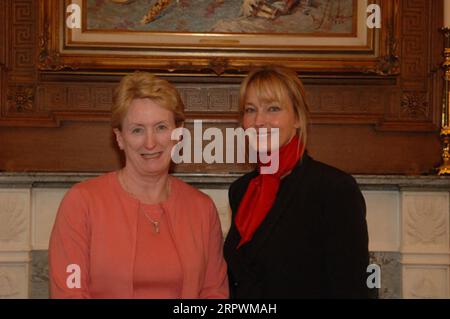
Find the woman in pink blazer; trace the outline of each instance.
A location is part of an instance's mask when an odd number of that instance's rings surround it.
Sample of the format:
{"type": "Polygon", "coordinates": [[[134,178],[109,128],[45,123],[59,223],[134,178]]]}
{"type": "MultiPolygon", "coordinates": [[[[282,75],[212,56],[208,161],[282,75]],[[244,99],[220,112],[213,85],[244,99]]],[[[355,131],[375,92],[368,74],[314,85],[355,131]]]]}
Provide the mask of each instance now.
{"type": "Polygon", "coordinates": [[[169,174],[172,148],[176,142],[171,139],[172,131],[184,123],[183,104],[177,90],[166,81],[149,74],[140,72],[124,77],[116,91],[112,114],[112,125],[119,148],[125,152],[126,164],[122,169],[78,184],[68,191],[60,206],[50,240],[49,256],[50,290],[52,298],[228,298],[228,284],[226,264],[222,254],[223,240],[216,208],[209,197],[169,174]]]}

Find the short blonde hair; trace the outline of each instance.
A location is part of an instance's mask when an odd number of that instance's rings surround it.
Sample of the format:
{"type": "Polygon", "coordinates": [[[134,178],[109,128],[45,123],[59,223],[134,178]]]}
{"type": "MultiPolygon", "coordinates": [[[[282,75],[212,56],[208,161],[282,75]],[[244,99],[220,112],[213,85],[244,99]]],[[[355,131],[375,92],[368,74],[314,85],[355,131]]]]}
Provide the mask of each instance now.
{"type": "Polygon", "coordinates": [[[184,121],[184,105],[176,88],[167,81],[159,78],[147,72],[137,72],[124,76],[115,90],[111,120],[112,127],[121,130],[122,128],[122,123],[129,109],[131,102],[135,99],[148,98],[157,103],[164,108],[173,112],[176,126],[178,127],[182,125],[184,121]]]}
{"type": "Polygon", "coordinates": [[[286,104],[286,99],[289,99],[293,105],[294,111],[300,124],[298,131],[299,136],[303,144],[306,145],[307,139],[307,129],[309,114],[308,107],[305,98],[305,93],[303,85],[298,77],[296,72],[290,69],[283,67],[274,65],[255,69],[250,72],[241,84],[239,100],[240,112],[241,119],[242,119],[248,90],[254,89],[257,98],[263,101],[270,102],[276,101],[282,104],[286,104]]]}

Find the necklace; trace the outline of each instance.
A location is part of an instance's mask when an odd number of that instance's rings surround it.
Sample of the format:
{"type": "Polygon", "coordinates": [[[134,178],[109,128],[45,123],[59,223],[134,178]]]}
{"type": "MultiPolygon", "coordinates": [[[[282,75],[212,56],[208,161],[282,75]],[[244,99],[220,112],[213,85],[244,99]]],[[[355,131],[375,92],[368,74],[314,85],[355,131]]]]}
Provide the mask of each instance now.
{"type": "MultiPolygon", "coordinates": [[[[160,221],[152,219],[145,211],[143,212],[145,216],[152,225],[156,234],[159,234],[160,230],[160,221]]],[[[121,182],[126,192],[128,193],[135,198],[139,200],[139,202],[141,202],[136,194],[130,191],[127,185],[123,176],[123,172],[121,170],[120,173],[118,175],[119,179],[121,182]]],[[[169,183],[166,183],[166,187],[168,193],[169,191],[169,183]]]]}
{"type": "Polygon", "coordinates": [[[153,225],[154,231],[157,234],[159,234],[160,230],[159,225],[160,227],[160,221],[152,220],[154,219],[150,218],[146,212],[144,212],[145,217],[149,220],[152,225],[153,225]]]}

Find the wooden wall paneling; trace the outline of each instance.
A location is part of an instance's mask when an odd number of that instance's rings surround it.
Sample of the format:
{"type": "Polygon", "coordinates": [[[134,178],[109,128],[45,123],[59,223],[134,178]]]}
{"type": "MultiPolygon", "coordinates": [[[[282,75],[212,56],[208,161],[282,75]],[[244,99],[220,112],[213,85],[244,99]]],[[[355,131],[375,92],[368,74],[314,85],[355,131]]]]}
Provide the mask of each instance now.
{"type": "Polygon", "coordinates": [[[312,156],[319,160],[337,167],[345,171],[355,174],[404,174],[409,175],[434,174],[432,169],[440,164],[440,143],[438,135],[434,133],[379,132],[369,126],[355,125],[316,125],[311,127],[309,137],[308,149],[312,156]]]}
{"type": "Polygon", "coordinates": [[[6,30],[8,22],[7,15],[6,17],[7,7],[7,1],[1,1],[0,4],[0,67],[4,67],[6,62],[6,30]]]}
{"type": "Polygon", "coordinates": [[[6,0],[4,5],[5,7],[4,14],[8,16],[8,21],[6,39],[8,48],[6,54],[7,66],[8,66],[4,75],[6,83],[5,92],[3,95],[5,102],[2,106],[2,113],[0,119],[0,125],[9,126],[13,127],[18,125],[27,126],[48,126],[53,124],[48,114],[40,112],[36,104],[36,86],[38,78],[37,69],[38,23],[38,7],[39,1],[33,0],[6,0]]]}
{"type": "MultiPolygon", "coordinates": [[[[433,111],[432,120],[437,126],[441,126],[442,107],[444,82],[444,74],[442,66],[444,59],[443,50],[444,52],[444,40],[443,33],[439,31],[440,32],[431,32],[431,35],[429,43],[431,53],[429,61],[430,78],[430,88],[429,93],[433,111]]],[[[442,13],[444,9],[443,5],[443,1],[436,1],[435,5],[431,7],[431,16],[436,19],[431,19],[429,29],[432,30],[440,30],[443,23],[442,13]]]]}
{"type": "MultiPolygon", "coordinates": [[[[383,12],[383,21],[396,21],[383,26],[390,30],[381,41],[382,50],[387,53],[375,70],[368,70],[372,75],[300,74],[304,81],[312,114],[312,125],[308,149],[316,158],[352,173],[371,174],[410,174],[427,173],[440,159],[438,131],[443,81],[438,67],[442,58],[442,37],[437,31],[442,23],[442,1],[414,0],[393,0],[383,12]]],[[[0,170],[13,171],[108,171],[120,167],[120,156],[114,146],[109,120],[113,89],[125,72],[115,72],[80,72],[66,68],[59,59],[57,52],[49,50],[58,42],[57,35],[48,33],[48,23],[55,23],[53,18],[36,26],[37,17],[50,2],[34,0],[0,1],[0,8],[6,18],[0,24],[0,43],[6,43],[0,51],[7,69],[0,64],[0,70],[3,74],[3,86],[0,90],[1,97],[0,132],[0,170]]],[[[177,85],[185,102],[188,119],[202,118],[223,127],[237,120],[238,87],[242,76],[187,76],[182,74],[166,76],[177,85]]],[[[181,165],[175,169],[180,172],[226,171],[247,169],[241,166],[203,165],[181,165]]],[[[51,7],[49,12],[59,12],[57,8],[51,7]]]]}
{"type": "MultiPolygon", "coordinates": [[[[317,159],[354,174],[417,174],[430,173],[431,168],[436,165],[440,158],[439,145],[439,137],[432,133],[381,132],[375,132],[370,125],[328,125],[322,124],[312,126],[309,136],[308,151],[317,159]]],[[[63,122],[59,128],[34,128],[18,127],[13,129],[6,127],[0,127],[0,170],[17,172],[28,171],[86,171],[90,172],[115,170],[121,166],[121,154],[117,151],[109,123],[93,122],[63,122]]],[[[210,165],[202,162],[202,164],[184,164],[176,167],[176,172],[237,172],[247,170],[246,166],[219,164],[210,165]]]]}
{"type": "Polygon", "coordinates": [[[6,40],[7,34],[8,20],[7,13],[7,9],[8,1],[1,1],[0,4],[0,122],[3,115],[5,102],[6,98],[4,87],[5,87],[4,73],[6,72],[6,66],[7,38],[6,40]]]}
{"type": "Polygon", "coordinates": [[[0,152],[0,170],[17,172],[36,171],[59,172],[76,171],[85,172],[108,171],[120,167],[120,157],[115,148],[112,132],[109,125],[100,122],[63,123],[59,128],[37,128],[17,127],[12,129],[8,127],[0,127],[0,136],[3,140],[0,152]]]}
{"type": "Polygon", "coordinates": [[[385,119],[377,129],[387,131],[420,131],[437,132],[439,128],[439,120],[436,114],[440,112],[439,98],[442,94],[439,82],[439,73],[436,67],[436,57],[442,50],[442,45],[437,41],[438,31],[442,23],[442,10],[438,10],[442,5],[442,1],[431,2],[433,1],[404,0],[399,3],[402,14],[395,19],[400,27],[401,34],[398,40],[401,69],[399,81],[400,94],[396,97],[397,99],[386,111],[385,119]]]}

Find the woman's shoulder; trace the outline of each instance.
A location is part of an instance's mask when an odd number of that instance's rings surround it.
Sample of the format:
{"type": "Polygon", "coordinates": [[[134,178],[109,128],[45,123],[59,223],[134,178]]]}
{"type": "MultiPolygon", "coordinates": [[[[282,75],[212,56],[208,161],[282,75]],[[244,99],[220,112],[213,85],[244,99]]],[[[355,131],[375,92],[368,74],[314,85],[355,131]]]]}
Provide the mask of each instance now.
{"type": "Polygon", "coordinates": [[[319,161],[312,158],[311,156],[307,155],[305,161],[303,170],[296,170],[296,174],[300,176],[294,180],[300,181],[304,181],[312,185],[316,185],[321,188],[325,188],[327,189],[347,187],[358,188],[358,184],[353,176],[340,169],[325,163],[319,161]],[[301,171],[304,171],[304,175],[300,177],[301,171]]]}
{"type": "Polygon", "coordinates": [[[116,172],[109,172],[80,182],[75,184],[69,191],[69,193],[73,193],[82,194],[86,196],[94,194],[97,196],[103,193],[105,193],[114,188],[114,180],[116,172]]]}
{"type": "Polygon", "coordinates": [[[311,164],[312,170],[313,170],[317,171],[324,179],[329,180],[334,180],[351,182],[355,182],[355,180],[353,176],[346,172],[340,169],[325,163],[312,159],[311,158],[312,166],[311,164]]]}

